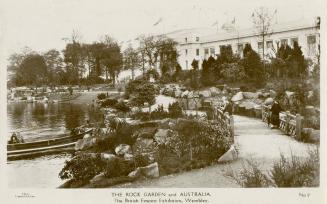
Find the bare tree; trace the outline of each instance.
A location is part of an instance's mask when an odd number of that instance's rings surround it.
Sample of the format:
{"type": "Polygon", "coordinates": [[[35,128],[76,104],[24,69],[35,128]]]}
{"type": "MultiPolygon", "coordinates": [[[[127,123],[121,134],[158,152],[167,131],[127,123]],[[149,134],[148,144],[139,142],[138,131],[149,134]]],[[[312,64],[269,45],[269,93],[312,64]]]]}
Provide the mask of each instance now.
{"type": "Polygon", "coordinates": [[[139,67],[141,59],[139,54],[137,50],[135,49],[130,45],[129,46],[123,53],[124,57],[124,64],[126,69],[131,69],[132,75],[132,80],[134,80],[135,74],[135,68],[139,67]]]}
{"type": "Polygon", "coordinates": [[[265,38],[271,34],[272,32],[272,27],[271,29],[272,23],[272,21],[277,12],[277,10],[275,10],[272,14],[267,8],[261,7],[258,9],[254,10],[254,11],[252,14],[252,20],[255,27],[262,41],[262,46],[263,54],[262,52],[263,61],[264,63],[265,57],[265,38]]]}

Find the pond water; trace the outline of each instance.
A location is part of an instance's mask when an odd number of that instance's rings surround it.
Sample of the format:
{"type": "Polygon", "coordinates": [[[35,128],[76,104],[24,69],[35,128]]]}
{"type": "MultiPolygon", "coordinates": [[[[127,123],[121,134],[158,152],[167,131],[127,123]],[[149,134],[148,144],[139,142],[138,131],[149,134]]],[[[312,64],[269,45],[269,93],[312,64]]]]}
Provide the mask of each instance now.
{"type": "MultiPolygon", "coordinates": [[[[30,141],[54,137],[59,134],[71,132],[69,131],[73,128],[84,124],[88,118],[92,124],[92,122],[97,122],[101,119],[102,115],[99,109],[93,107],[86,104],[68,103],[47,104],[39,103],[11,103],[7,105],[7,119],[8,123],[7,138],[8,140],[12,132],[17,131],[23,136],[26,141],[30,141]]],[[[27,160],[9,161],[7,167],[9,187],[18,188],[57,188],[62,182],[58,176],[58,175],[63,166],[66,159],[71,156],[67,154],[61,154],[57,155],[49,155],[27,160]]]]}
{"type": "Polygon", "coordinates": [[[88,118],[92,122],[97,122],[101,116],[101,112],[96,108],[93,107],[86,104],[68,103],[54,103],[50,104],[44,103],[11,103],[7,105],[7,110],[8,132],[7,136],[8,140],[12,132],[17,131],[23,136],[26,141],[30,141],[48,137],[52,137],[56,135],[69,132],[73,128],[84,124],[88,118]]]}

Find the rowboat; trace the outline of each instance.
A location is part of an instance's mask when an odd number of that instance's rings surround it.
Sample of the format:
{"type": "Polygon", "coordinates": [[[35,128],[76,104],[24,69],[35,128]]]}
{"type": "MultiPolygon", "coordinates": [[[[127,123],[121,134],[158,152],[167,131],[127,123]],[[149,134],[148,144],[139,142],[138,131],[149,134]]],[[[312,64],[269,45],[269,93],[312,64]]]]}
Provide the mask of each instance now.
{"type": "Polygon", "coordinates": [[[59,153],[63,151],[73,151],[77,140],[82,139],[85,134],[88,134],[92,132],[92,128],[87,128],[82,132],[77,134],[67,135],[62,135],[59,137],[52,138],[48,140],[43,140],[32,142],[28,142],[11,144],[7,144],[7,159],[9,160],[13,160],[29,158],[41,155],[56,153],[59,153]]]}

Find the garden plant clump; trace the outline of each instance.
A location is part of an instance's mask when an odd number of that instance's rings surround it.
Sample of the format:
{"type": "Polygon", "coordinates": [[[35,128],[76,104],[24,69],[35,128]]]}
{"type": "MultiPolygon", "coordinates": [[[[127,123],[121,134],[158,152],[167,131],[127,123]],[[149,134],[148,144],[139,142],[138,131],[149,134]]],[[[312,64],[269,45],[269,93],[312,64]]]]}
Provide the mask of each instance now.
{"type": "Polygon", "coordinates": [[[232,141],[229,130],[224,128],[224,126],[218,122],[208,121],[200,121],[193,119],[168,119],[167,122],[156,122],[160,123],[154,126],[140,125],[133,126],[123,121],[112,119],[109,122],[112,131],[101,133],[94,132],[96,141],[91,147],[77,153],[77,155],[67,162],[59,175],[61,179],[68,179],[71,187],[94,186],[99,187],[103,187],[135,179],[140,176],[138,172],[144,172],[140,175],[150,176],[144,173],[148,168],[158,166],[158,175],[164,175],[204,167],[213,163],[230,148],[232,141]],[[123,148],[125,153],[118,152],[117,148],[123,148]],[[102,180],[99,184],[97,180],[99,176],[102,180]],[[170,124],[165,126],[163,123],[170,124]],[[109,156],[101,156],[104,154],[109,156]],[[129,175],[133,172],[133,176],[129,175]]]}
{"type": "Polygon", "coordinates": [[[192,119],[178,119],[175,129],[177,134],[172,134],[172,137],[164,144],[160,146],[159,164],[162,170],[167,174],[197,168],[201,168],[214,162],[228,150],[232,143],[229,130],[222,125],[216,122],[204,121],[199,121],[192,119]]]}
{"type": "Polygon", "coordinates": [[[243,167],[239,173],[235,173],[232,169],[225,175],[231,177],[239,184],[244,187],[286,187],[318,187],[319,185],[320,166],[319,163],[319,150],[317,149],[309,151],[309,156],[305,158],[299,157],[292,155],[288,158],[281,154],[279,161],[274,162],[273,166],[270,170],[264,171],[261,170],[259,164],[253,161],[246,160],[246,164],[243,164],[243,167]]]}

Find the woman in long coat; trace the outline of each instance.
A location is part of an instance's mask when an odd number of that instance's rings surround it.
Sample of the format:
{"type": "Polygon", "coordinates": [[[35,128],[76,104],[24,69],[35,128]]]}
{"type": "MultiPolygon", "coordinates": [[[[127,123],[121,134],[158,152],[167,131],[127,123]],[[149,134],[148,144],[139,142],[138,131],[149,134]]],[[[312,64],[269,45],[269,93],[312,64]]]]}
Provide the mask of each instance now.
{"type": "Polygon", "coordinates": [[[274,102],[270,110],[271,110],[271,118],[270,122],[272,125],[272,127],[277,127],[278,129],[279,125],[279,114],[282,110],[282,109],[278,102],[276,101],[274,101],[274,102]]]}

